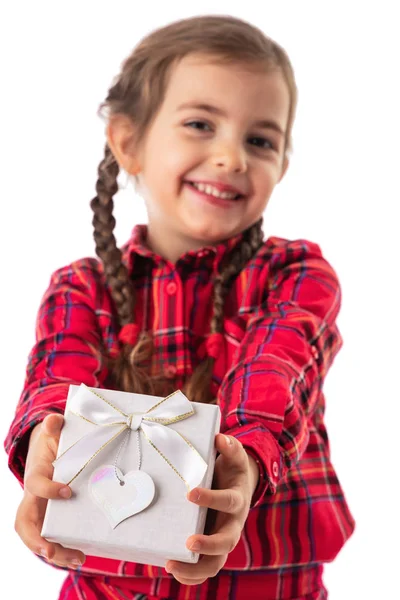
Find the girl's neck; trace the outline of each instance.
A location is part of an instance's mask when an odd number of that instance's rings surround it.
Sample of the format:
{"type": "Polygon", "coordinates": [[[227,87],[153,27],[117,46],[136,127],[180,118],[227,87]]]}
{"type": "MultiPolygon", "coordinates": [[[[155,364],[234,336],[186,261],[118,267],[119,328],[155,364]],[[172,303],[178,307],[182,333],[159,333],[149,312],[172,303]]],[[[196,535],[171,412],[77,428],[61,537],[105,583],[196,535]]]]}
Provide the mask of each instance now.
{"type": "Polygon", "coordinates": [[[175,235],[173,239],[164,237],[156,234],[150,225],[148,225],[146,242],[148,247],[155,253],[158,255],[174,264],[178,261],[179,258],[190,251],[197,251],[207,246],[213,246],[218,245],[200,240],[195,240],[183,236],[175,235]]]}

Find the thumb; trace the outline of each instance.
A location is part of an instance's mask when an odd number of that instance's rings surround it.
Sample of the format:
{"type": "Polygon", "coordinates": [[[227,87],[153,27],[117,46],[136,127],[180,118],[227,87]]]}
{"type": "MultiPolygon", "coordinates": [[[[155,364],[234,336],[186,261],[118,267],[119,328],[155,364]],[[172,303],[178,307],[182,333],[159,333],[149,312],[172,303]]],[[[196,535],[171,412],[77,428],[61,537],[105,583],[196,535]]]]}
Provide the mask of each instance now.
{"type": "Polygon", "coordinates": [[[216,439],[216,448],[219,453],[223,455],[225,461],[228,461],[230,466],[241,471],[246,470],[248,462],[246,451],[240,441],[232,436],[221,434],[217,434],[216,439]]]}
{"type": "Polygon", "coordinates": [[[228,451],[230,454],[233,450],[233,446],[234,447],[237,441],[233,436],[225,435],[227,434],[218,433],[216,436],[216,446],[218,451],[224,454],[228,451]]]}
{"type": "Polygon", "coordinates": [[[42,429],[43,433],[49,436],[53,437],[58,438],[64,423],[64,419],[63,415],[57,414],[51,414],[46,416],[42,423],[42,429]]]}
{"type": "Polygon", "coordinates": [[[237,439],[232,436],[227,435],[220,433],[216,435],[215,445],[218,452],[229,458],[236,454],[240,448],[243,448],[241,443],[237,439]]]}

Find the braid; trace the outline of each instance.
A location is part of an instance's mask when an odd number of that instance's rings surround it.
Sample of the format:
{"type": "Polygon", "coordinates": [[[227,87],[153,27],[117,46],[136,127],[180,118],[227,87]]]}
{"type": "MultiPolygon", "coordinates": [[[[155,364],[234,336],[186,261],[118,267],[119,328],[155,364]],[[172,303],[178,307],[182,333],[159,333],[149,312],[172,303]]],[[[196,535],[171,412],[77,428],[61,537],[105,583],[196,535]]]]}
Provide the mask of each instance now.
{"type": "MultiPolygon", "coordinates": [[[[114,208],[113,197],[118,190],[117,178],[119,171],[119,166],[107,144],[106,143],[104,159],[99,163],[96,187],[97,195],[91,200],[90,205],[94,213],[93,221],[96,252],[103,264],[104,272],[117,312],[120,327],[132,322],[135,302],[134,288],[131,282],[127,267],[123,264],[121,251],[117,246],[113,232],[116,222],[112,213],[114,208]]],[[[150,357],[152,352],[152,338],[147,334],[142,334],[136,346],[124,344],[121,352],[116,359],[104,356],[107,367],[111,369],[115,382],[120,390],[138,393],[154,393],[151,378],[137,365],[150,357]]]]}
{"type": "Polygon", "coordinates": [[[216,278],[214,289],[214,295],[213,316],[211,322],[211,333],[222,333],[223,327],[223,312],[225,300],[230,283],[239,273],[259,248],[263,240],[262,223],[262,219],[249,228],[242,242],[229,259],[229,263],[216,278]]]}
{"type": "Polygon", "coordinates": [[[107,144],[105,150],[105,158],[100,162],[98,170],[99,177],[96,183],[97,196],[92,199],[90,205],[94,213],[93,221],[94,231],[93,235],[96,243],[96,253],[102,261],[106,278],[111,290],[112,296],[116,306],[119,320],[122,325],[129,322],[133,311],[134,297],[134,292],[129,280],[128,270],[122,262],[122,253],[116,244],[116,240],[113,232],[116,222],[112,213],[114,208],[113,197],[118,190],[117,177],[120,170],[107,144]]]}
{"type": "MultiPolygon", "coordinates": [[[[211,334],[223,332],[223,324],[225,300],[231,283],[261,246],[263,241],[262,218],[246,231],[241,243],[228,258],[229,262],[226,266],[222,268],[221,272],[217,277],[214,285],[213,304],[213,311],[210,329],[211,334]]],[[[211,382],[215,358],[208,356],[196,369],[191,378],[187,383],[184,390],[185,393],[191,401],[207,403],[211,403],[214,401],[211,389],[211,382]]]]}

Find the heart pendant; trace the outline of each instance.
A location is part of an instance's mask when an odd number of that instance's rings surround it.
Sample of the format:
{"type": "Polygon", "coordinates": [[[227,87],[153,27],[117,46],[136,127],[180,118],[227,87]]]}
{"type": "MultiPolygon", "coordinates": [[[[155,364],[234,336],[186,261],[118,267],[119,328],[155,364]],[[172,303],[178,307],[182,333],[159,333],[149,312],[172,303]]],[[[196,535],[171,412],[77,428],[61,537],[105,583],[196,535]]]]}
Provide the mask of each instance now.
{"type": "Polygon", "coordinates": [[[154,482],[148,474],[140,470],[131,471],[125,475],[117,468],[112,465],[103,465],[94,471],[89,480],[88,485],[90,494],[94,501],[103,511],[107,517],[113,529],[120,523],[127,518],[142,511],[150,504],[154,497],[155,491],[154,482]],[[118,480],[115,474],[115,469],[122,483],[118,480]]]}

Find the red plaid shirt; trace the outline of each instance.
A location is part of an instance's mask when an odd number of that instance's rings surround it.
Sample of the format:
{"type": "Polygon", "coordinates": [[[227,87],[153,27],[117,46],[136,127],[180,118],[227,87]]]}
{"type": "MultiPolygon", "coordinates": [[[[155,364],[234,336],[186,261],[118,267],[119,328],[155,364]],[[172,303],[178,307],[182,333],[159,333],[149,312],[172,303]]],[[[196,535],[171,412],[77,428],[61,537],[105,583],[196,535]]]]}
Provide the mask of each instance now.
{"type": "MultiPolygon", "coordinates": [[[[329,445],[324,422],[325,401],[322,382],[343,342],[335,322],[340,307],[341,293],[337,277],[316,244],[303,240],[290,241],[271,236],[232,284],[226,301],[224,324],[225,350],[215,362],[212,387],[222,412],[221,431],[236,437],[259,463],[260,479],[242,535],[219,575],[200,586],[182,586],[161,568],[89,556],[80,571],[70,573],[60,598],[124,599],[135,593],[155,597],[203,600],[207,598],[262,599],[326,598],[321,581],[322,563],[333,560],[355,527],[330,458],[329,445]]],[[[69,385],[83,382],[90,387],[113,388],[99,348],[114,356],[119,352],[118,321],[100,261],[89,256],[55,271],[38,310],[35,344],[29,355],[24,386],[5,445],[11,469],[22,484],[27,446],[31,428],[52,412],[63,413],[69,385]]],[[[164,371],[180,389],[204,355],[211,317],[213,280],[224,255],[240,242],[242,234],[217,246],[186,253],[174,265],[146,248],[146,226],[138,225],[122,250],[136,290],[135,323],[154,334],[153,374],[164,371]]]]}

